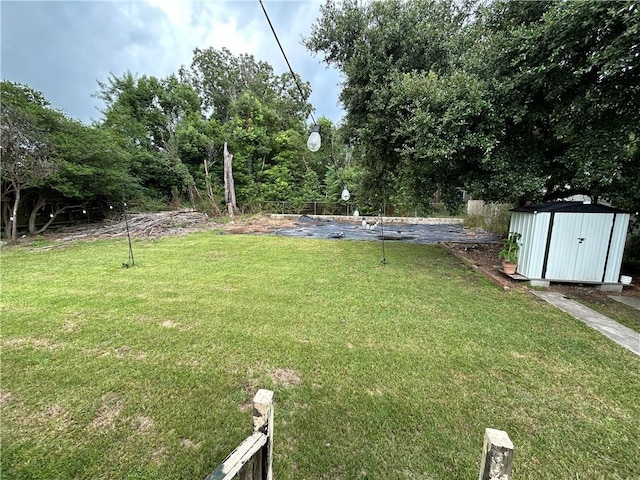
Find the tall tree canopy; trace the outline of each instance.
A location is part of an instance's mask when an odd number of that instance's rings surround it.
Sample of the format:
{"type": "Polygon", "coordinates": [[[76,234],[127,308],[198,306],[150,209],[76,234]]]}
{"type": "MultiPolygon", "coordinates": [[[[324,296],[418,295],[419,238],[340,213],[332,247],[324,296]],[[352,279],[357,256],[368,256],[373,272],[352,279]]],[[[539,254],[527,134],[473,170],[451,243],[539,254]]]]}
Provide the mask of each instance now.
{"type": "MultiPolygon", "coordinates": [[[[192,204],[204,196],[221,199],[223,177],[223,145],[227,142],[229,151],[233,154],[233,173],[237,200],[240,206],[248,208],[265,201],[287,201],[297,203],[316,200],[322,196],[327,164],[317,160],[324,156],[311,154],[305,147],[307,129],[306,120],[311,108],[307,101],[310,91],[309,84],[295,81],[289,72],[277,76],[269,64],[256,60],[250,55],[234,55],[226,49],[220,49],[195,49],[192,64],[165,78],[132,75],[112,76],[101,84],[97,96],[105,102],[103,126],[113,132],[132,157],[130,170],[142,188],[143,195],[162,201],[180,201],[185,195],[192,204]]],[[[329,123],[327,133],[335,128],[329,123]]]]}
{"type": "Polygon", "coordinates": [[[346,79],[341,99],[345,106],[348,134],[358,146],[369,176],[368,189],[380,192],[381,186],[404,193],[413,202],[428,201],[438,185],[453,204],[460,198],[456,187],[466,188],[485,199],[519,202],[560,198],[576,193],[612,200],[622,207],[640,209],[640,191],[633,186],[638,180],[638,127],[640,92],[639,12],[637,2],[520,2],[498,1],[490,4],[444,0],[399,0],[364,2],[347,0],[326,3],[305,44],[311,51],[323,53],[325,61],[340,68],[346,79]]]}
{"type": "Polygon", "coordinates": [[[306,130],[305,121],[311,110],[307,100],[311,92],[309,84],[293,78],[289,71],[276,76],[271,65],[246,54],[236,56],[226,49],[218,50],[209,48],[195,50],[191,66],[180,69],[180,77],[198,91],[201,99],[205,118],[219,125],[219,153],[223,142],[227,142],[234,157],[234,175],[238,201],[245,204],[255,201],[279,201],[286,200],[298,202],[317,198],[321,192],[320,182],[325,168],[310,161],[310,155],[304,146],[306,130]]]}
{"type": "Polygon", "coordinates": [[[147,196],[168,201],[172,195],[189,194],[193,201],[193,188],[195,184],[192,173],[179,157],[178,130],[188,122],[197,123],[200,117],[200,100],[196,91],[173,75],[163,79],[145,76],[138,78],[128,72],[121,77],[111,76],[106,83],[99,82],[100,89],[96,96],[105,102],[103,125],[116,133],[121,143],[132,155],[131,171],[147,196]]]}

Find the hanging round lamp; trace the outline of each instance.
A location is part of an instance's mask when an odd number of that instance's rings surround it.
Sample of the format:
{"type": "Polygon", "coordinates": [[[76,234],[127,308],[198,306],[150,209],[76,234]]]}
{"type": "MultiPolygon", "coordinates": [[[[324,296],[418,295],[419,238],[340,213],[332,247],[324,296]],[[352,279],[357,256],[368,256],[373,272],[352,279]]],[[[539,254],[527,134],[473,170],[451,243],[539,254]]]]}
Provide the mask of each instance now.
{"type": "Polygon", "coordinates": [[[316,124],[312,127],[312,131],[308,139],[307,144],[307,148],[312,152],[316,152],[320,149],[321,145],[320,126],[316,124]]]}

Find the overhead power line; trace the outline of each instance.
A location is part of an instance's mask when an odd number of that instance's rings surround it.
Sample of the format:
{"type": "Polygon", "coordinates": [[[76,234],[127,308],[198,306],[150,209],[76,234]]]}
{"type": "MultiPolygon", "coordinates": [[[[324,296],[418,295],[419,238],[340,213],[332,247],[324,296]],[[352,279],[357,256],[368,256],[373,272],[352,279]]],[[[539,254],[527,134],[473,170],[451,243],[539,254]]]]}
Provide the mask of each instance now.
{"type": "MultiPolygon", "coordinates": [[[[278,37],[273,25],[267,12],[264,5],[262,0],[258,0],[267,20],[277,43],[282,53],[286,63],[292,75],[298,89],[302,98],[306,103],[306,99],[300,84],[296,75],[289,61],[278,37]]],[[[317,124],[312,112],[310,110],[309,114],[314,124],[317,124]]]]}

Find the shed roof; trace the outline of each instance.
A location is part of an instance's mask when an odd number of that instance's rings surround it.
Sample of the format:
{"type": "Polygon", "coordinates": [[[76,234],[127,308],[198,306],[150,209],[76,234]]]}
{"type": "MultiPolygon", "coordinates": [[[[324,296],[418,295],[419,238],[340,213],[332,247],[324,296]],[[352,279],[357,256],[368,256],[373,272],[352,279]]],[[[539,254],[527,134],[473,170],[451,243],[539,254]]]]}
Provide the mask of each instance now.
{"type": "Polygon", "coordinates": [[[528,212],[532,213],[545,212],[578,213],[629,213],[627,212],[616,208],[601,204],[586,203],[570,201],[560,201],[558,202],[551,202],[514,208],[510,211],[519,212],[528,212]]]}

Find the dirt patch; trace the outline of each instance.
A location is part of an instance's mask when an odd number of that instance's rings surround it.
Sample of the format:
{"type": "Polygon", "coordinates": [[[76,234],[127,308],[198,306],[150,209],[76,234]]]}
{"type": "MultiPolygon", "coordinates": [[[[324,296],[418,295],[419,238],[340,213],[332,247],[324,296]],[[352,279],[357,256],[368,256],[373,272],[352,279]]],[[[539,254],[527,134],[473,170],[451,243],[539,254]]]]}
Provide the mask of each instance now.
{"type": "MultiPolygon", "coordinates": [[[[139,351],[135,352],[130,346],[125,345],[118,348],[114,352],[117,357],[125,357],[130,358],[136,360],[142,360],[147,357],[147,353],[143,351],[139,351]]],[[[110,356],[110,352],[105,352],[100,356],[110,356]]]]}
{"type": "Polygon", "coordinates": [[[120,347],[119,348],[115,350],[116,355],[120,356],[124,356],[129,354],[131,351],[132,350],[130,346],[125,346],[127,345],[120,347]]]}
{"type": "Polygon", "coordinates": [[[2,345],[5,347],[18,347],[29,346],[37,349],[41,349],[52,350],[59,347],[48,339],[30,338],[23,338],[19,337],[17,338],[9,338],[2,341],[2,345]]]}
{"type": "Polygon", "coordinates": [[[232,221],[224,225],[220,226],[222,232],[230,234],[267,234],[283,228],[292,228],[298,224],[297,220],[286,218],[273,218],[269,216],[260,215],[247,218],[244,218],[232,221]]]}
{"type": "Polygon", "coordinates": [[[165,328],[170,329],[176,329],[182,331],[190,330],[191,328],[190,326],[186,326],[178,322],[176,322],[172,320],[166,320],[162,322],[161,321],[160,325],[165,328]]]}
{"type": "Polygon", "coordinates": [[[53,404],[46,407],[41,413],[42,418],[53,422],[56,430],[61,431],[66,430],[73,422],[73,421],[69,412],[61,406],[57,404],[53,404]]]}
{"type": "Polygon", "coordinates": [[[286,369],[278,368],[268,374],[276,385],[283,385],[287,387],[300,384],[301,380],[299,376],[291,369],[286,369]]]}
{"type": "MultiPolygon", "coordinates": [[[[291,219],[279,219],[264,215],[258,215],[247,217],[239,217],[227,222],[219,222],[204,213],[188,209],[150,213],[130,213],[127,218],[129,230],[132,237],[154,239],[170,236],[185,235],[191,233],[205,231],[215,231],[225,234],[268,234],[282,228],[289,228],[297,223],[291,219]]],[[[37,242],[50,241],[55,243],[42,247],[35,247],[39,250],[46,250],[63,246],[74,241],[126,237],[127,233],[127,225],[123,217],[107,219],[95,224],[85,225],[78,225],[47,232],[37,238],[37,242]]],[[[27,237],[21,243],[27,245],[36,239],[27,237]]]]}
{"type": "Polygon", "coordinates": [[[169,450],[166,446],[159,446],[152,452],[151,457],[152,461],[157,465],[162,465],[160,464],[164,463],[166,457],[169,450]]]}
{"type": "Polygon", "coordinates": [[[141,434],[145,434],[150,432],[154,428],[155,424],[154,420],[150,417],[145,416],[141,416],[136,418],[135,422],[136,428],[137,433],[141,434]]]}
{"type": "Polygon", "coordinates": [[[64,410],[61,406],[57,404],[47,406],[43,411],[43,414],[47,416],[54,417],[61,417],[65,415],[65,411],[64,410]]]}
{"type": "MultiPolygon", "coordinates": [[[[442,245],[472,268],[477,270],[505,289],[520,289],[525,290],[529,289],[528,282],[516,281],[505,275],[499,270],[500,264],[498,253],[501,248],[501,244],[447,243],[442,245]]],[[[599,304],[604,307],[611,306],[616,309],[615,301],[608,298],[611,292],[605,292],[597,289],[591,285],[552,283],[548,290],[559,292],[568,297],[580,302],[599,304]]],[[[640,288],[637,284],[630,287],[625,287],[622,293],[615,293],[619,295],[640,297],[640,288]]]]}
{"type": "Polygon", "coordinates": [[[73,332],[77,330],[78,326],[77,324],[71,321],[67,321],[63,324],[62,329],[63,332],[69,333],[73,332]]]}
{"type": "Polygon", "coordinates": [[[12,400],[14,396],[12,392],[4,391],[6,392],[0,392],[0,406],[4,405],[12,400]]]}
{"type": "Polygon", "coordinates": [[[115,422],[123,407],[123,402],[117,394],[111,392],[103,395],[101,398],[101,405],[94,419],[90,425],[92,429],[100,431],[112,430],[115,426],[115,422]]]}
{"type": "Polygon", "coordinates": [[[180,445],[184,448],[198,449],[202,446],[202,442],[200,442],[196,443],[189,439],[185,438],[181,440],[180,445]]]}
{"type": "Polygon", "coordinates": [[[447,243],[446,247],[452,250],[457,254],[465,258],[477,266],[483,266],[487,268],[497,268],[500,264],[498,257],[498,253],[501,248],[501,244],[495,244],[451,243],[447,243]]]}

